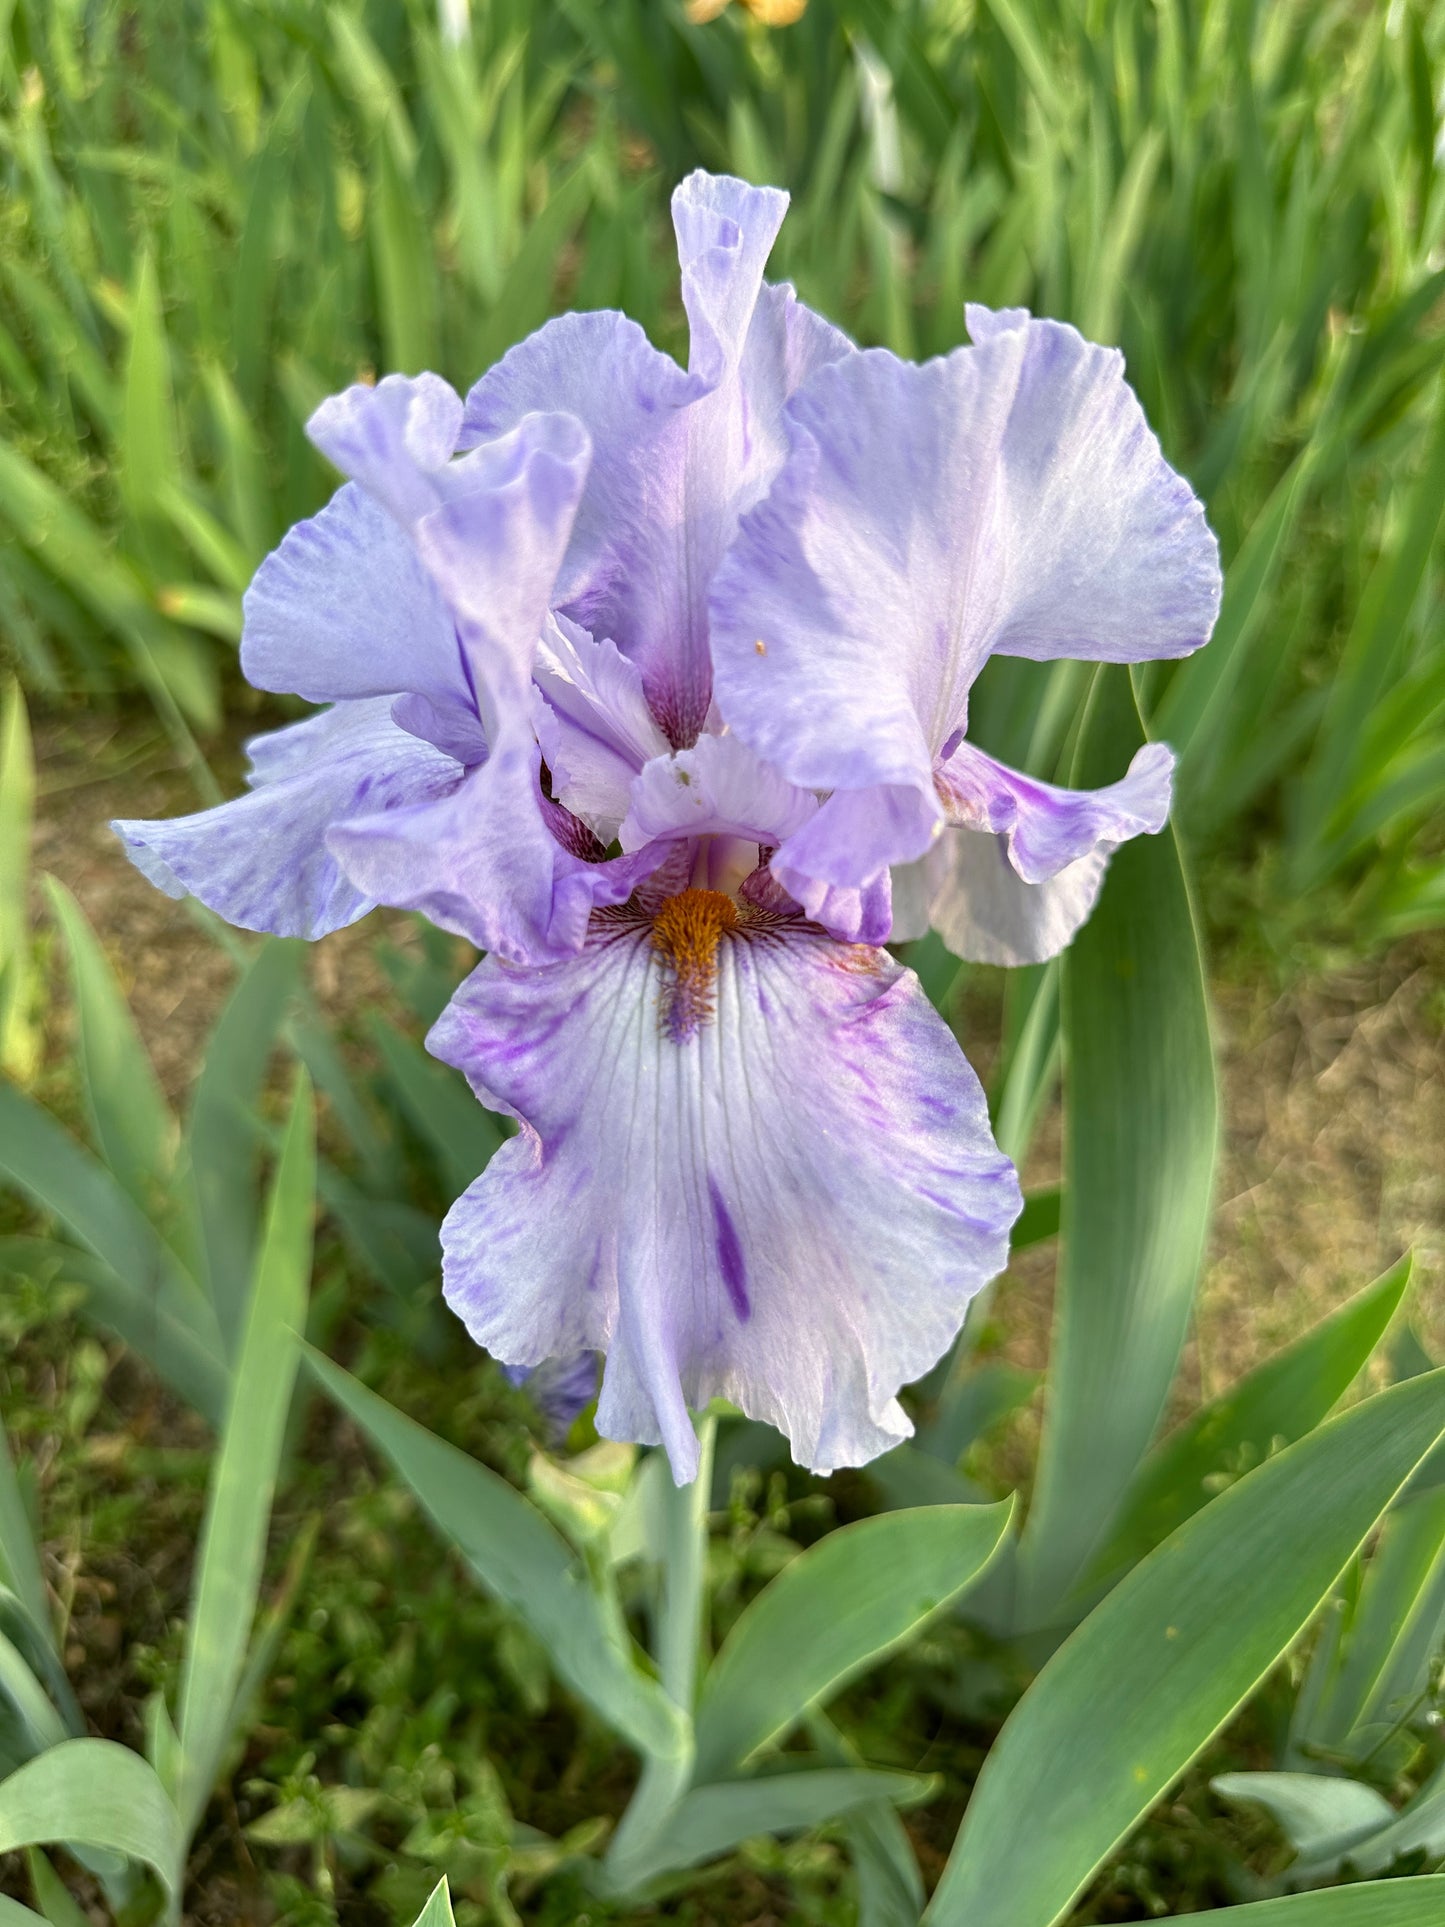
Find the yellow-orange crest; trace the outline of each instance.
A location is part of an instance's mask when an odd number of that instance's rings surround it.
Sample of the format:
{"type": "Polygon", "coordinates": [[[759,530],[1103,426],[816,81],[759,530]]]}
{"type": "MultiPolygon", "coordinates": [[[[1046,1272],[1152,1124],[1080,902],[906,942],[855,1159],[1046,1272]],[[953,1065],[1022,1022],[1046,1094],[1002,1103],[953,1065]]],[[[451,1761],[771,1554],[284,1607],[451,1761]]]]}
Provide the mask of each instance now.
{"type": "Polygon", "coordinates": [[[739,910],[733,899],[719,891],[690,888],[667,900],[655,915],[651,942],[669,963],[672,980],[663,1007],[663,1027],[675,1042],[687,1041],[714,1013],[718,947],[724,934],[739,929],[739,910]]]}

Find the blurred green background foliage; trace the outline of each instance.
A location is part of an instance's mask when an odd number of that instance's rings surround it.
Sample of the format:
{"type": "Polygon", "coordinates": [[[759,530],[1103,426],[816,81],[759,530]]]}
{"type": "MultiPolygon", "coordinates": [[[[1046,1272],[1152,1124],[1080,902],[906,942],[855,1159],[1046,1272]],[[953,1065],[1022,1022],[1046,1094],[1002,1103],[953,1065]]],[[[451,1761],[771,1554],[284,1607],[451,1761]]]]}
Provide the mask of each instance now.
{"type": "MultiPolygon", "coordinates": [[[[291,522],[319,506],[334,480],[301,431],[316,401],[362,374],[436,367],[461,388],[558,306],[623,306],[670,348],[683,338],[665,213],[670,186],[695,164],[786,185],[795,199],[772,269],[863,341],[926,356],[964,341],[964,301],[1025,305],[1118,344],[1167,452],[1205,498],[1230,574],[1219,636],[1197,662],[1150,672],[1149,724],[1182,751],[1181,816],[1196,838],[1226,843],[1283,921],[1385,937],[1445,916],[1439,798],[1445,777],[1445,676],[1437,535],[1445,489],[1444,197],[1438,155],[1445,15],[1415,0],[814,0],[794,25],[774,30],[739,5],[699,22],[676,0],[335,0],[11,0],[0,35],[0,522],[10,539],[0,594],[5,645],[36,697],[147,692],[205,787],[193,740],[219,728],[248,575],[291,522]]],[[[1049,764],[1078,690],[998,664],[979,697],[977,728],[1000,752],[1049,764]]]]}

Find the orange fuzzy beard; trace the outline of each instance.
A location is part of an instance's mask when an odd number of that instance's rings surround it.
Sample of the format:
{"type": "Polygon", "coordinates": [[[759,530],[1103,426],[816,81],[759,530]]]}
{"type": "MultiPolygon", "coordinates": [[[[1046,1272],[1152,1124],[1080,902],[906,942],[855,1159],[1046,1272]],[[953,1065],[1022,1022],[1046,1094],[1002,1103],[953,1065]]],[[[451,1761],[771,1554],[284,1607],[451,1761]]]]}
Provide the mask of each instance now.
{"type": "Polygon", "coordinates": [[[732,899],[719,891],[690,888],[667,900],[656,914],[651,940],[654,948],[663,954],[670,966],[672,981],[662,1009],[663,1027],[676,1043],[685,1041],[714,1015],[718,947],[723,933],[739,929],[739,909],[732,899]]]}

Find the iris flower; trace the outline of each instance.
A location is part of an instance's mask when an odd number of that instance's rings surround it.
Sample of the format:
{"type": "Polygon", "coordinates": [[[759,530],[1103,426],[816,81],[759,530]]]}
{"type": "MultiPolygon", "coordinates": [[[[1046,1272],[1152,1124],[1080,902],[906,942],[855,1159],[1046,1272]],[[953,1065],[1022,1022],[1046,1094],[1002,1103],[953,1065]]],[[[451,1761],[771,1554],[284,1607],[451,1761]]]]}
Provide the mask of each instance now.
{"type": "Polygon", "coordinates": [[[246,598],[242,664],[253,683],[330,707],[253,744],[249,793],[188,820],[116,826],[153,880],[250,928],[316,937],[382,903],[418,909],[488,952],[434,1028],[429,1047],[520,1126],[443,1225],[445,1294],[476,1340],[512,1368],[605,1355],[596,1424],[605,1436],[665,1445],[680,1481],[698,1462],[690,1411],[719,1396],[787,1432],[797,1461],[820,1471],[867,1461],[911,1430],[896,1396],[947,1348],[973,1295],[1003,1267],[1020,1194],[973,1071],[911,972],[880,945],[934,925],[959,956],[1016,964],[1054,955],[1086,917],[1115,846],[1166,821],[1173,758],[1151,744],[1110,789],[1075,794],[1010,771],[967,739],[969,687],[991,653],[1122,662],[1185,654],[1207,640],[1220,594],[1216,548],[1192,491],[1166,464],[1113,353],[1020,311],[968,310],[971,345],[920,367],[853,344],[762,273],[787,204],[781,192],[694,173],[672,199],[691,349],[683,370],[621,314],[566,314],[513,349],[461,400],[435,375],[352,388],[320,407],[309,433],[351,481],[263,564],[246,598]]]}

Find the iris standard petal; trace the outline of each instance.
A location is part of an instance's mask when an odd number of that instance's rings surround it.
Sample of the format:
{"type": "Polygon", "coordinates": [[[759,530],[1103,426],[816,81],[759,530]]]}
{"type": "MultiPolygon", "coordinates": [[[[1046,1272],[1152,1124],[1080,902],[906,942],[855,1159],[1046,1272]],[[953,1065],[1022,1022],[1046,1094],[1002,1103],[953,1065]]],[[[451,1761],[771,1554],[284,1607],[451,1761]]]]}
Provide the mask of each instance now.
{"type": "Polygon", "coordinates": [[[355,384],[320,404],[306,424],[311,441],[341,472],[358,483],[406,528],[435,505],[437,494],[434,478],[456,451],[462,418],[462,403],[448,383],[433,373],[416,376],[387,375],[377,385],[355,384]]]}
{"type": "Polygon", "coordinates": [[[1025,777],[964,744],[940,770],[939,785],[952,825],[929,856],[913,868],[911,892],[928,898],[930,920],[951,950],[969,960],[1007,966],[1044,962],[1066,946],[1094,906],[1111,853],[1132,836],[1160,832],[1168,817],[1174,759],[1167,746],[1151,743],[1137,752],[1123,780],[1093,793],[1061,789],[1025,777]]]}
{"type": "Polygon", "coordinates": [[[533,413],[507,434],[476,448],[445,471],[442,501],[417,521],[412,532],[419,553],[456,622],[478,712],[494,755],[508,729],[530,739],[531,680],[541,635],[589,465],[590,444],[583,426],[569,415],[533,413]]]}
{"type": "Polygon", "coordinates": [[[258,688],[297,695],[315,703],[418,691],[440,708],[468,708],[471,700],[453,620],[406,534],[389,512],[354,484],[346,484],[317,516],[297,524],[261,565],[245,595],[241,666],[249,681],[258,688]]]}
{"type": "Polygon", "coordinates": [[[839,945],[796,919],[747,919],[713,892],[686,891],[653,922],[622,911],[597,919],[584,952],[547,970],[522,972],[489,958],[465,984],[430,1036],[430,1048],[465,1071],[483,1101],[524,1125],[449,1214],[443,1233],[447,1298],[479,1343],[513,1366],[597,1348],[608,1353],[597,1423],[605,1436],[665,1443],[679,1481],[694,1475],[697,1450],[688,1411],[720,1395],[788,1433],[797,1460],[821,1471],[868,1460],[910,1431],[895,1394],[947,1347],[973,1294],[1002,1267],[1020,1198],[1014,1170],[994,1145],[979,1084],[913,976],[881,951],[839,945]],[[707,981],[700,978],[709,918],[714,942],[707,981]]]}
{"type": "MultiPolygon", "coordinates": [[[[373,388],[358,384],[320,405],[307,425],[313,442],[404,528],[458,631],[463,682],[493,751],[503,726],[529,733],[531,666],[590,459],[590,443],[581,422],[559,412],[527,411],[504,434],[475,446],[462,460],[451,460],[461,426],[461,402],[440,377],[388,377],[373,388]]],[[[425,675],[399,688],[409,692],[408,726],[427,727],[432,710],[445,706],[453,686],[437,691],[425,675]]]]}
{"type": "Polygon", "coordinates": [[[689,174],[673,191],[671,209],[677,245],[683,301],[690,327],[689,370],[712,390],[741,360],[768,258],[787,211],[788,193],[699,169],[689,174]]]}
{"type": "Polygon", "coordinates": [[[653,347],[638,324],[612,312],[560,316],[514,348],[474,386],[467,399],[464,440],[502,434],[532,409],[563,407],[585,422],[594,450],[591,473],[556,586],[554,604],[595,635],[609,636],[638,665],[649,688],[665,688],[679,608],[677,584],[671,578],[684,517],[681,435],[676,418],[700,390],[671,359],[653,347]]]}
{"type": "MultiPolygon", "coordinates": [[[[411,808],[357,815],[337,827],[327,847],[365,897],[423,911],[445,926],[519,961],[549,960],[581,943],[593,904],[614,901],[606,877],[563,847],[547,826],[539,784],[532,671],[555,579],[586,472],[590,446],[581,425],[566,415],[529,413],[514,429],[438,470],[423,470],[418,456],[444,446],[440,429],[429,444],[404,407],[416,407],[401,390],[389,397],[380,390],[355,393],[324,427],[327,447],[348,460],[380,448],[399,470],[411,462],[416,486],[408,497],[409,537],[455,628],[471,704],[486,751],[451,793],[411,808]]],[[[399,701],[396,714],[413,730],[443,736],[452,715],[420,690],[399,701]]]]}
{"type": "MultiPolygon", "coordinates": [[[[969,687],[990,651],[1125,660],[1185,653],[1207,639],[1219,601],[1217,548],[1188,485],[1168,468],[1123,377],[1120,356],[1089,345],[1070,328],[1011,315],[978,320],[979,344],[918,368],[877,350],[820,369],[787,405],[794,443],[768,498],[747,517],[715,580],[711,600],[716,699],[728,724],[794,781],[818,789],[873,792],[893,863],[923,856],[944,818],[933,784],[934,759],[966,723],[969,687]]],[[[850,880],[870,883],[877,839],[860,847],[850,880]]],[[[804,835],[823,838],[823,815],[804,835]]]]}
{"type": "Polygon", "coordinates": [[[917,795],[906,856],[922,854],[940,812],[932,791],[932,760],[956,725],[984,655],[998,594],[989,560],[991,487],[1023,351],[1016,339],[917,367],[878,349],[858,354],[818,372],[788,405],[793,447],[766,500],[748,515],[715,580],[711,601],[717,700],[728,724],[796,782],[820,790],[896,789],[917,795]]]}
{"type": "Polygon", "coordinates": [[[595,639],[568,618],[548,615],[533,673],[541,697],[533,717],[552,780],[552,794],[607,842],[613,838],[628,809],[632,782],[638,770],[653,757],[667,752],[667,743],[648,705],[639,668],[608,639],[595,639]]]}
{"type": "Polygon", "coordinates": [[[685,301],[694,339],[687,373],[652,346],[636,324],[612,313],[563,316],[546,324],[479,381],[468,396],[463,439],[498,434],[534,408],[563,408],[584,422],[593,441],[593,466],[554,604],[594,634],[609,636],[640,668],[649,701],[674,747],[690,744],[708,717],[711,683],[705,602],[709,580],[737,525],[737,516],[763,494],[783,456],[782,404],[813,369],[851,349],[845,337],[798,304],[790,288],[763,289],[762,268],[786,206],[786,195],[731,180],[694,174],[673,196],[685,301]]]}
{"type": "Polygon", "coordinates": [[[775,845],[805,824],[818,808],[814,795],[789,783],[734,735],[703,735],[691,748],[659,756],[648,762],[632,783],[630,809],[618,835],[623,849],[635,849],[656,838],[718,836],[750,838],[753,844],[775,845]]]}
{"type": "Polygon", "coordinates": [[[111,825],[144,875],[174,898],[190,894],[239,927],[285,936],[316,938],[359,919],[378,901],[347,877],[326,844],[327,831],[351,817],[430,801],[453,790],[463,773],[456,761],[394,725],[387,698],[342,703],[287,729],[256,739],[250,746],[253,788],[232,802],[189,817],[156,821],[120,820],[111,825]]]}
{"type": "Polygon", "coordinates": [[[1222,588],[1218,544],[1187,481],[1169,466],[1127,381],[1121,352],[1091,344],[1067,324],[971,305],[965,313],[974,342],[992,347],[1012,335],[1023,343],[1023,361],[1000,457],[996,511],[1003,552],[997,559],[1003,579],[997,624],[989,640],[990,651],[1047,660],[1060,657],[1127,662],[1187,655],[1207,642],[1217,616],[1222,588]]]}

